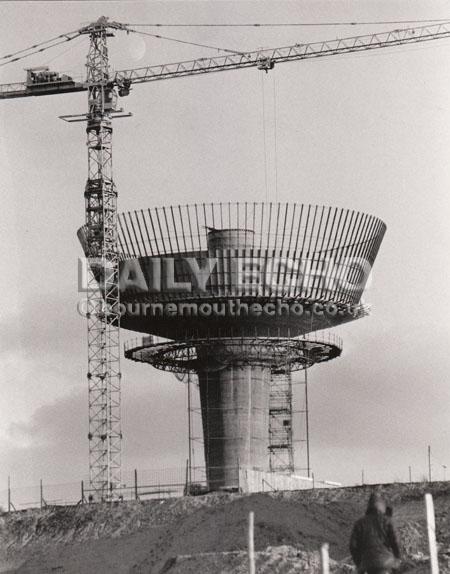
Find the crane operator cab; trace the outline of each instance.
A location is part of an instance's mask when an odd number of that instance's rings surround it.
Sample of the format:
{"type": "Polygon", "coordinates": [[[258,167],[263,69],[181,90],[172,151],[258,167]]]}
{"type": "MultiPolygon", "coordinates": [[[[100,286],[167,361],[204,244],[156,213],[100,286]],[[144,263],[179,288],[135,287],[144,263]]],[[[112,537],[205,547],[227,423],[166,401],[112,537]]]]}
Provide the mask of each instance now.
{"type": "Polygon", "coordinates": [[[89,96],[89,105],[91,112],[97,112],[101,113],[106,112],[112,112],[116,111],[117,107],[117,95],[116,91],[113,87],[109,86],[102,87],[100,86],[93,86],[90,91],[89,96]],[[103,94],[101,96],[101,90],[103,90],[103,94]]]}

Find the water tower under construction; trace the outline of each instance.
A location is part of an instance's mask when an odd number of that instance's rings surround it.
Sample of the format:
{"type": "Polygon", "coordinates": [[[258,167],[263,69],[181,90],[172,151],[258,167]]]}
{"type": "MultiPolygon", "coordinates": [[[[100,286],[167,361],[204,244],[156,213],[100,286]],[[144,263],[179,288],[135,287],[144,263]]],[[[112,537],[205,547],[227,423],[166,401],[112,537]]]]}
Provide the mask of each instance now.
{"type": "MultiPolygon", "coordinates": [[[[125,352],[127,358],[177,373],[195,373],[198,377],[208,489],[213,490],[235,490],[241,485],[240,471],[244,470],[293,472],[292,434],[291,372],[339,357],[342,347],[340,339],[329,329],[365,316],[368,310],[361,302],[362,294],[385,232],[385,223],[373,216],[346,209],[301,204],[245,203],[214,203],[154,208],[119,214],[121,327],[144,334],[143,338],[127,345],[125,352]],[[284,462],[276,468],[276,456],[284,462]]],[[[85,252],[90,255],[83,227],[79,233],[85,252]]]]}

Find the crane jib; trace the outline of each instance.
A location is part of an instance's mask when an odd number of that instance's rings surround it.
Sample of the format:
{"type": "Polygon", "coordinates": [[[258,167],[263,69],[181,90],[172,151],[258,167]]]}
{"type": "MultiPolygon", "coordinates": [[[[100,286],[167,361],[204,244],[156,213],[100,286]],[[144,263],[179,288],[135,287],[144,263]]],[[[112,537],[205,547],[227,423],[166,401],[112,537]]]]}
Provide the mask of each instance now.
{"type": "MultiPolygon", "coordinates": [[[[253,67],[268,71],[277,63],[302,60],[397,46],[447,38],[450,37],[450,23],[443,23],[434,25],[394,30],[385,32],[326,41],[300,44],[291,46],[244,53],[229,54],[218,57],[209,57],[188,61],[117,71],[113,78],[113,83],[123,90],[119,95],[127,95],[130,84],[141,83],[200,74],[253,67]]],[[[26,83],[6,84],[0,85],[0,99],[48,95],[83,91],[87,90],[87,83],[75,83],[48,82],[44,84],[30,85],[26,83]]]]}
{"type": "Polygon", "coordinates": [[[229,54],[221,57],[213,57],[181,62],[127,70],[117,71],[114,77],[115,82],[119,85],[123,82],[140,83],[213,72],[252,67],[256,67],[265,70],[270,69],[277,63],[302,60],[397,46],[447,38],[450,37],[450,24],[441,24],[436,26],[399,30],[378,34],[367,35],[322,42],[318,42],[246,53],[229,54]]]}

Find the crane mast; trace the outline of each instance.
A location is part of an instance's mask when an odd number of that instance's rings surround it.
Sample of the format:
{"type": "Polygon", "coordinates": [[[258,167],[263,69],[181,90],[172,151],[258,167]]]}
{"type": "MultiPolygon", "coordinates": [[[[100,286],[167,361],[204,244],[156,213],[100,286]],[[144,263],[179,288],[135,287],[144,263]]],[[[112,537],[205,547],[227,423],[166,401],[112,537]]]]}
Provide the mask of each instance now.
{"type": "Polygon", "coordinates": [[[89,260],[87,302],[89,423],[89,456],[90,484],[95,500],[113,499],[121,481],[121,415],[120,329],[119,290],[118,284],[119,268],[117,237],[117,191],[113,180],[112,159],[112,118],[115,108],[116,95],[111,85],[107,40],[112,33],[108,31],[104,21],[100,20],[86,28],[90,41],[87,63],[88,107],[87,122],[88,176],[84,192],[87,240],[89,247],[89,260]]]}

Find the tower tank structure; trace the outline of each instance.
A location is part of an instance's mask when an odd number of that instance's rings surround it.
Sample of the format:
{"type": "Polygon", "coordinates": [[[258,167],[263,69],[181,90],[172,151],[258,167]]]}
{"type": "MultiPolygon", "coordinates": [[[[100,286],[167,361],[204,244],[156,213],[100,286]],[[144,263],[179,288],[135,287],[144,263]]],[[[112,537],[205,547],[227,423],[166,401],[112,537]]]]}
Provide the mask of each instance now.
{"type": "MultiPolygon", "coordinates": [[[[212,203],[155,208],[119,214],[121,327],[145,334],[142,339],[126,346],[126,358],[178,373],[196,373],[198,377],[208,485],[210,490],[237,489],[240,469],[271,470],[270,453],[275,446],[270,437],[271,384],[278,377],[338,357],[342,348],[341,340],[328,329],[365,316],[368,312],[361,298],[386,229],[383,222],[374,216],[346,209],[292,203],[212,203]]],[[[88,251],[83,227],[78,234],[88,257],[88,251]]]]}

